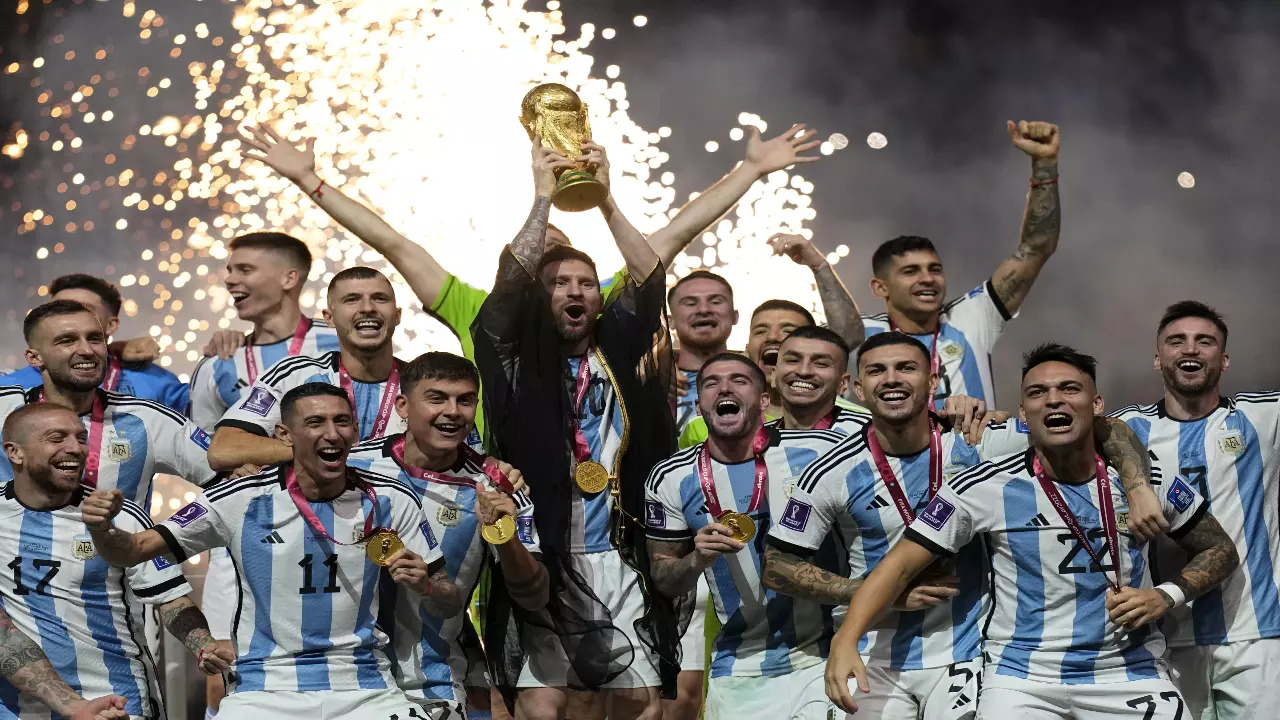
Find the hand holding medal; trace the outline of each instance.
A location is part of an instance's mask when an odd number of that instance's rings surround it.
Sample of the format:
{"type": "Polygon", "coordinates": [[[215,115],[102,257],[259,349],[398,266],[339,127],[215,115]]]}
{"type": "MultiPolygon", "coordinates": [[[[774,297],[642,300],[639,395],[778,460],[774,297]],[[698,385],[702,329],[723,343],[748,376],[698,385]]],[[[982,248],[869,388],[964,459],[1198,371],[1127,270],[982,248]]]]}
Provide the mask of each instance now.
{"type": "Polygon", "coordinates": [[[735,538],[733,529],[717,522],[710,523],[699,530],[694,538],[695,552],[697,558],[698,566],[703,569],[711,566],[720,555],[736,553],[745,547],[745,543],[735,538]]]}
{"type": "Polygon", "coordinates": [[[482,462],[485,476],[500,490],[495,492],[488,489],[483,481],[476,481],[476,512],[482,526],[481,534],[485,541],[494,545],[504,544],[516,536],[515,516],[517,511],[512,494],[514,490],[511,481],[512,474],[519,477],[519,473],[509,464],[487,459],[482,462]]]}
{"type": "MultiPolygon", "coordinates": [[[[429,594],[431,589],[428,566],[422,557],[408,550],[402,546],[388,558],[387,566],[391,577],[394,582],[416,588],[424,595],[429,594]]],[[[400,542],[398,536],[395,542],[400,542]]]]}

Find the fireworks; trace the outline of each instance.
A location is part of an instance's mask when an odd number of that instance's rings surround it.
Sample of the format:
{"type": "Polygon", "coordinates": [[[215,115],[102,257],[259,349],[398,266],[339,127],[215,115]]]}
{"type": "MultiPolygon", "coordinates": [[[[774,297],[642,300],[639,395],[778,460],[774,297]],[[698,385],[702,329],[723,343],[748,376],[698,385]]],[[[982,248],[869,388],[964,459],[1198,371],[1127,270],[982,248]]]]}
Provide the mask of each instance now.
{"type": "MultiPolygon", "coordinates": [[[[287,231],[309,242],[318,259],[302,303],[313,311],[323,304],[323,286],[336,270],[360,263],[391,271],[382,258],[340,229],[298,190],[256,162],[242,160],[237,128],[265,120],[296,141],[305,134],[317,138],[318,171],[328,184],[360,199],[470,284],[490,286],[499,250],[521,226],[531,201],[528,141],[517,120],[520,98],[536,83],[555,81],[572,87],[591,108],[594,138],[609,150],[617,202],[643,233],[663,226],[677,206],[676,179],[660,143],[674,131],[642,129],[629,116],[624,67],[597,68],[587,50],[598,38],[595,25],[567,28],[558,1],[536,11],[516,2],[487,4],[471,0],[335,0],[304,5],[293,0],[252,0],[212,8],[230,15],[234,35],[222,36],[207,22],[183,21],[178,10],[143,9],[131,1],[104,6],[137,24],[136,35],[114,38],[113,64],[104,47],[58,47],[31,63],[10,62],[2,72],[30,80],[46,128],[11,127],[0,136],[0,154],[16,160],[37,153],[45,159],[43,186],[4,208],[3,222],[20,234],[38,233],[37,260],[59,253],[84,260],[81,269],[105,274],[125,288],[127,316],[147,318],[174,371],[190,370],[205,336],[213,328],[240,327],[220,280],[227,242],[238,234],[266,228],[287,231]],[[102,259],[91,244],[93,232],[130,235],[136,256],[102,259]],[[146,66],[122,67],[127,42],[164,56],[146,66]],[[121,125],[122,102],[146,120],[137,128],[115,127],[115,136],[91,125],[121,125]],[[89,147],[85,137],[112,137],[111,146],[89,147]]],[[[781,170],[755,185],[735,210],[709,230],[669,269],[674,277],[700,267],[713,267],[733,282],[740,307],[748,311],[767,297],[784,296],[818,310],[810,272],[783,259],[771,258],[764,240],[779,230],[809,235],[811,180],[781,170]]],[[[393,277],[406,316],[395,341],[405,355],[428,347],[457,348],[452,334],[425,314],[399,277],[393,277]]],[[[622,262],[598,213],[553,214],[552,220],[608,272],[622,262]]],[[[730,169],[744,151],[740,126],[695,159],[730,169]]],[[[742,112],[738,125],[767,128],[760,116],[742,112]]],[[[730,344],[744,346],[746,327],[739,327],[730,344]]],[[[606,27],[599,37],[616,38],[618,31],[606,27]]],[[[793,118],[774,119],[784,128],[793,118]]]]}

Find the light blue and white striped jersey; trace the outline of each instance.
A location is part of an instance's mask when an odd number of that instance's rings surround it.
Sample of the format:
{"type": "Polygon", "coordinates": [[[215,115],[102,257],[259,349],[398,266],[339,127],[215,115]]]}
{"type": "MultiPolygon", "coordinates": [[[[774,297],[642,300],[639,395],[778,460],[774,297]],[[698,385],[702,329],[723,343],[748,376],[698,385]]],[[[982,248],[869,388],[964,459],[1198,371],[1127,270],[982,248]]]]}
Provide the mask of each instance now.
{"type": "MultiPolygon", "coordinates": [[[[395,688],[390,662],[384,650],[389,638],[375,625],[379,612],[379,582],[390,578],[367,557],[364,544],[336,544],[314,530],[302,515],[285,487],[287,465],[275,465],[256,475],[228,480],[211,487],[156,528],[178,561],[215,547],[228,547],[235,569],[239,593],[231,632],[237,658],[234,667],[235,692],[262,691],[365,690],[395,688]]],[[[352,468],[352,475],[372,487],[378,503],[375,512],[364,492],[351,486],[333,501],[308,503],[331,537],[342,543],[357,543],[363,536],[366,516],[373,512],[374,526],[395,530],[407,549],[432,564],[442,559],[439,549],[428,545],[429,529],[416,494],[397,480],[352,468]]]]}
{"type": "MultiPolygon", "coordinates": [[[[849,577],[865,579],[907,529],[891,494],[883,483],[868,445],[867,433],[874,431],[870,425],[843,441],[808,467],[784,506],[775,506],[769,540],[781,549],[804,558],[816,552],[832,532],[846,543],[849,577]]],[[[942,667],[978,657],[987,563],[981,541],[974,540],[962,546],[947,571],[957,577],[961,594],[932,609],[911,612],[889,611],[881,616],[859,643],[859,651],[868,664],[900,670],[942,667]]],[[[968,445],[960,433],[942,432],[943,481],[980,463],[982,459],[1025,450],[1030,442],[1024,426],[1012,421],[988,426],[977,449],[968,445]]],[[[885,455],[914,511],[919,514],[928,502],[931,453],[926,449],[908,456],[885,455]]],[[[833,614],[841,622],[848,606],[841,606],[833,614]]]]}
{"type": "MultiPolygon", "coordinates": [[[[99,466],[96,489],[120,489],[125,498],[150,511],[153,477],[157,472],[176,475],[198,486],[204,486],[219,476],[209,467],[207,455],[210,439],[207,434],[184,416],[156,402],[99,390],[106,405],[99,449],[99,466]]],[[[25,391],[17,387],[0,388],[0,424],[16,409],[37,399],[41,392],[41,386],[25,391]]],[[[13,472],[6,456],[0,453],[0,483],[13,479],[13,472]]],[[[91,424],[91,412],[80,416],[87,430],[91,424]]]]}
{"type": "MultiPolygon", "coordinates": [[[[208,357],[201,359],[194,372],[190,384],[191,408],[190,414],[193,421],[208,432],[212,432],[225,413],[242,399],[245,391],[251,384],[246,358],[250,348],[246,345],[238,348],[232,358],[208,357]]],[[[339,349],[337,331],[320,319],[313,319],[297,356],[317,357],[339,349]]],[[[293,339],[291,335],[280,342],[252,346],[258,374],[264,373],[285,358],[293,356],[289,351],[293,339]]]]}
{"type": "MultiPolygon", "coordinates": [[[[86,488],[77,492],[71,503],[59,509],[42,511],[23,507],[9,481],[0,492],[0,562],[7,568],[0,592],[4,610],[22,632],[41,646],[54,668],[72,689],[89,698],[115,693],[126,698],[125,710],[133,717],[164,718],[165,713],[154,659],[148,649],[143,629],[144,605],[161,605],[192,593],[178,566],[161,557],[126,569],[112,567],[99,557],[81,517],[80,503],[86,488]]],[[[29,720],[55,717],[47,707],[0,678],[0,717],[29,720]]],[[[147,515],[137,504],[126,501],[115,525],[132,533],[152,527],[147,515]]]]}
{"type": "MultiPolygon", "coordinates": [[[[829,611],[816,603],[791,597],[763,587],[762,578],[764,539],[771,525],[770,508],[786,503],[788,490],[811,463],[838,443],[843,436],[831,430],[815,431],[770,429],[770,443],[764,455],[768,472],[765,497],[760,507],[750,514],[757,526],[756,536],[738,553],[720,556],[705,573],[721,628],[712,645],[711,677],[738,676],[780,676],[824,662],[833,632],[829,611]]],[[[689,541],[702,528],[714,521],[708,512],[696,471],[697,458],[705,444],[701,443],[681,451],[655,467],[646,482],[646,521],[648,537],[665,541],[689,541]]],[[[727,465],[711,459],[712,473],[722,510],[747,513],[752,498],[755,472],[754,460],[727,465]]]]}
{"type": "MultiPolygon", "coordinates": [[[[1237,546],[1241,563],[1220,586],[1164,616],[1162,628],[1171,647],[1224,644],[1280,636],[1280,474],[1280,393],[1241,393],[1233,399],[1225,398],[1211,414],[1198,420],[1181,422],[1168,417],[1163,401],[1147,406],[1129,406],[1114,414],[1126,422],[1166,468],[1171,467],[1205,499],[1216,518],[1237,546]]],[[[1176,577],[1186,560],[1182,551],[1164,538],[1157,545],[1157,562],[1153,570],[1156,583],[1176,577]]]]}
{"type": "Polygon", "coordinates": [[[683,373],[688,381],[687,392],[683,395],[676,398],[675,418],[677,436],[696,418],[700,417],[700,412],[698,406],[697,370],[684,370],[676,367],[675,372],[683,373]]]}
{"type": "MultiPolygon", "coordinates": [[[[382,618],[395,617],[394,628],[382,624],[393,640],[389,648],[400,689],[413,698],[466,702],[464,683],[468,673],[468,659],[459,641],[468,620],[465,612],[450,618],[441,618],[428,612],[414,591],[395,586],[396,591],[382,597],[382,618]]],[[[408,472],[392,454],[393,444],[404,435],[396,435],[363,443],[352,449],[348,465],[398,479],[419,494],[431,531],[427,541],[443,553],[447,572],[466,596],[470,596],[476,584],[488,553],[496,559],[496,550],[483,541],[475,511],[476,493],[474,488],[429,481],[408,472]]],[[[513,496],[517,508],[516,523],[518,540],[532,552],[540,552],[533,520],[534,506],[524,492],[513,496]]],[[[480,467],[460,454],[458,465],[442,474],[474,483],[480,481],[493,490],[497,490],[480,467]]]]}
{"type": "MultiPolygon", "coordinates": [[[[1033,450],[983,463],[960,474],[947,483],[905,532],[906,537],[943,556],[953,555],[981,535],[992,563],[987,617],[983,620],[985,666],[996,674],[1060,684],[1103,684],[1158,678],[1165,647],[1163,636],[1153,623],[1130,633],[1110,620],[1105,606],[1108,578],[1116,579],[1115,563],[1100,524],[1096,481],[1078,485],[1057,483],[1057,487],[1103,562],[1101,567],[1094,563],[1042,490],[1032,470],[1033,450]]],[[[1127,529],[1128,506],[1116,473],[1109,469],[1112,500],[1117,518],[1121,584],[1140,589],[1153,587],[1146,544],[1140,544],[1127,529]]],[[[1183,480],[1176,478],[1159,486],[1158,498],[1173,537],[1188,532],[1208,509],[1198,494],[1183,480]]],[[[1152,477],[1161,478],[1160,468],[1153,462],[1152,477]]]]}
{"type": "MultiPolygon", "coordinates": [[[[279,361],[269,370],[262,373],[244,397],[227,411],[216,425],[234,427],[259,435],[272,436],[281,417],[280,402],[289,390],[310,382],[321,382],[341,387],[339,371],[340,352],[333,351],[317,356],[296,356],[279,361]]],[[[387,382],[369,383],[357,381],[353,378],[356,418],[362,441],[371,438],[387,382]]],[[[391,407],[384,435],[404,432],[407,427],[404,419],[391,407]]]]}
{"type": "MultiPolygon", "coordinates": [[[[1008,312],[997,295],[992,282],[988,280],[962,297],[943,306],[940,316],[941,329],[938,340],[938,355],[942,370],[935,405],[938,410],[942,409],[948,396],[963,394],[983,400],[990,408],[996,405],[992,375],[991,354],[1008,321],[1017,316],[1008,312]]],[[[888,313],[863,317],[867,337],[890,330],[888,313]]],[[[912,335],[932,351],[933,334],[912,335]]]]}
{"type": "MultiPolygon", "coordinates": [[[[832,423],[828,429],[836,432],[843,436],[850,436],[861,432],[869,424],[871,419],[870,412],[865,408],[837,396],[833,410],[832,423]]],[[[768,427],[782,429],[786,429],[784,417],[778,417],[765,423],[768,427]]]]}
{"type": "MultiPolygon", "coordinates": [[[[615,389],[594,351],[589,354],[589,386],[577,411],[578,422],[590,448],[592,459],[602,465],[613,474],[620,453],[623,434],[623,420],[615,389]]],[[[613,502],[612,494],[608,488],[594,495],[587,495],[574,485],[571,506],[569,552],[574,553],[597,553],[614,549],[610,539],[610,520],[613,502]]],[[[576,378],[580,369],[581,357],[567,359],[565,382],[571,399],[575,397],[576,378]]]]}

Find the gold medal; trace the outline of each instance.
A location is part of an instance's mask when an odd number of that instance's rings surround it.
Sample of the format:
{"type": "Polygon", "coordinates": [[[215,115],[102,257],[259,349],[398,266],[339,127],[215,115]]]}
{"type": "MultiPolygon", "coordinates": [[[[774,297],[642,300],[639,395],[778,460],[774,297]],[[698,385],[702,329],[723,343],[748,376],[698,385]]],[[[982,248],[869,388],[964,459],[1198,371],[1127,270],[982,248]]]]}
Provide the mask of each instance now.
{"type": "Polygon", "coordinates": [[[383,567],[390,565],[390,557],[404,548],[403,542],[394,531],[387,529],[376,530],[368,540],[366,546],[366,552],[370,560],[376,564],[383,567]]]}
{"type": "Polygon", "coordinates": [[[732,532],[730,537],[738,542],[747,543],[756,536],[756,526],[754,520],[748,515],[733,511],[728,511],[721,514],[717,522],[729,528],[732,532]]]}
{"type": "Polygon", "coordinates": [[[588,460],[577,465],[574,475],[577,486],[586,494],[597,494],[603,491],[608,485],[610,477],[608,472],[604,466],[597,462],[588,460]]]}
{"type": "Polygon", "coordinates": [[[515,536],[516,528],[516,524],[514,518],[508,514],[498,518],[494,523],[483,526],[481,532],[483,539],[487,542],[494,545],[499,545],[504,544],[509,541],[515,536]]]}

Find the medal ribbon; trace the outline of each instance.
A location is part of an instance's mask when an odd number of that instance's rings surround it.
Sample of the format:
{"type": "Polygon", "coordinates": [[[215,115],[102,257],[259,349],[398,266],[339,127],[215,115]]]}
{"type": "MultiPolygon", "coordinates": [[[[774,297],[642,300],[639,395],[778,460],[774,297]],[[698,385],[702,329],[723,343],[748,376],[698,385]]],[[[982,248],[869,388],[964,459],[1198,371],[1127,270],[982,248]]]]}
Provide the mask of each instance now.
{"type": "MultiPolygon", "coordinates": [[[[407,464],[404,459],[404,451],[407,440],[407,435],[401,435],[392,442],[391,453],[396,462],[411,476],[424,481],[456,486],[474,488],[475,484],[473,480],[460,478],[424,468],[415,467],[407,464]]],[[[483,473],[504,492],[511,493],[513,489],[509,481],[491,460],[481,455],[468,446],[464,444],[459,446],[459,451],[470,461],[482,468],[483,473]]]]}
{"type": "MultiPolygon", "coordinates": [[[[294,468],[290,466],[286,472],[286,488],[297,509],[315,532],[337,545],[355,545],[359,543],[343,543],[336,540],[330,535],[307,501],[297,480],[294,468]]],[[[371,503],[371,510],[365,517],[362,540],[366,540],[372,536],[375,530],[374,523],[374,518],[377,508],[377,499],[373,489],[370,485],[349,474],[348,482],[362,490],[371,503]]]]}
{"type": "MultiPolygon", "coordinates": [[[[941,369],[938,351],[938,343],[940,335],[941,323],[940,317],[932,335],[932,342],[930,356],[931,373],[941,377],[941,369]]],[[[891,319],[889,324],[891,331],[903,332],[891,319]]]]}
{"type": "MultiPolygon", "coordinates": [[[[905,525],[909,525],[916,519],[916,514],[905,492],[899,483],[878,440],[874,427],[868,427],[868,446],[881,479],[888,490],[905,525]]],[[[942,487],[942,461],[941,434],[936,420],[930,413],[929,476],[929,490],[925,502],[931,500],[942,487]]]]}
{"type": "MultiPolygon", "coordinates": [[[[769,443],[769,434],[763,423],[757,432],[752,444],[752,453],[754,457],[754,480],[752,498],[749,506],[744,512],[749,515],[757,510],[763,502],[766,481],[768,476],[767,466],[764,455],[769,443]]],[[[704,443],[697,457],[697,472],[699,481],[709,513],[713,519],[718,519],[724,512],[718,498],[718,493],[715,487],[710,455],[707,445],[704,443]]]]}
{"type": "Polygon", "coordinates": [[[1038,454],[1033,459],[1033,470],[1037,480],[1053,506],[1077,541],[1088,553],[1091,559],[1100,569],[1109,586],[1117,593],[1121,589],[1120,562],[1118,551],[1118,532],[1109,478],[1103,458],[1095,453],[1095,475],[1100,507],[1100,522],[1108,545],[1103,549],[1111,554],[1115,567],[1115,581],[1107,576],[1102,559],[1103,555],[1095,551],[1085,532],[1081,527],[1078,519],[1070,509],[1055,483],[1046,476],[1038,454]]]}
{"type": "Polygon", "coordinates": [[[589,362],[590,350],[581,357],[576,380],[576,385],[573,412],[574,422],[574,456],[577,463],[587,462],[592,459],[590,447],[581,428],[578,418],[578,413],[590,383],[590,371],[589,362]]]}
{"type": "MultiPolygon", "coordinates": [[[[312,327],[312,321],[304,315],[300,317],[299,322],[296,328],[288,349],[288,357],[299,355],[308,333],[312,327]]],[[[245,354],[245,360],[248,384],[252,387],[259,373],[254,350],[254,336],[251,334],[246,341],[245,354]]]]}
{"type": "MultiPolygon", "coordinates": [[[[389,423],[395,400],[399,393],[400,379],[399,361],[393,360],[393,365],[385,385],[373,426],[368,438],[378,438],[383,436],[389,423]]],[[[357,405],[353,381],[339,357],[339,384],[347,394],[351,403],[353,410],[357,410],[357,405]]]]}
{"type": "Polygon", "coordinates": [[[122,369],[121,360],[114,355],[108,353],[107,362],[107,371],[101,387],[108,391],[115,391],[118,386],[122,373],[122,369]]]}
{"type": "MultiPolygon", "coordinates": [[[[89,438],[87,443],[88,453],[83,473],[82,482],[96,489],[100,464],[102,439],[106,405],[105,396],[101,393],[95,392],[90,418],[89,438]]],[[[45,396],[43,388],[36,397],[36,402],[45,402],[45,396]]]]}

